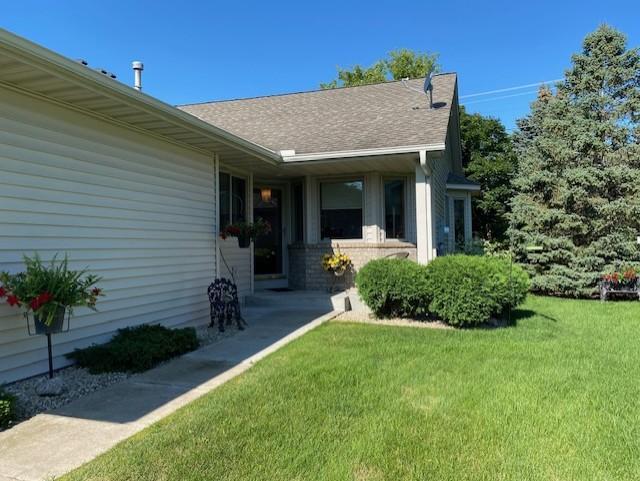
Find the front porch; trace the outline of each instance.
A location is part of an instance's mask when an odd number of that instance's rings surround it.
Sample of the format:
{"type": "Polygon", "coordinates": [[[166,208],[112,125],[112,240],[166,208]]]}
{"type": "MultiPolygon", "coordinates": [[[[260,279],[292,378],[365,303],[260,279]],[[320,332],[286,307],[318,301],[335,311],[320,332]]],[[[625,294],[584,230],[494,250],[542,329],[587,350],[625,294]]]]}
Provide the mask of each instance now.
{"type": "Polygon", "coordinates": [[[264,168],[246,176],[220,165],[220,224],[245,220],[250,222],[262,218],[272,226],[271,232],[258,238],[248,249],[236,249],[228,241],[221,242],[222,276],[230,271],[246,295],[262,288],[283,288],[313,290],[328,289],[333,283],[333,277],[322,270],[321,261],[324,254],[339,251],[349,256],[353,263],[353,269],[340,284],[346,288],[353,286],[355,273],[371,259],[399,255],[425,264],[437,256],[463,249],[471,243],[471,196],[463,184],[448,185],[451,164],[441,151],[308,162],[293,162],[276,169],[264,168]],[[229,257],[247,266],[227,266],[229,257]]]}

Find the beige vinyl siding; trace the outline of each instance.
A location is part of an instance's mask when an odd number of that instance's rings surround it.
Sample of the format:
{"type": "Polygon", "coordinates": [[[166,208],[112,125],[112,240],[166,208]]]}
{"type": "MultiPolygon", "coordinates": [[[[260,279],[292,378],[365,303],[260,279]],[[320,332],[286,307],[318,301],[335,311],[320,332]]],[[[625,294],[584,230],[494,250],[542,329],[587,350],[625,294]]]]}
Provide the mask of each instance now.
{"type": "MultiPolygon", "coordinates": [[[[434,160],[432,164],[432,194],[433,216],[435,244],[439,255],[445,254],[449,247],[449,238],[444,231],[445,226],[449,226],[449,219],[446,218],[447,210],[445,203],[447,191],[446,183],[449,173],[457,171],[460,164],[460,156],[459,143],[455,140],[458,133],[449,128],[447,135],[447,147],[441,157],[434,160]]],[[[451,120],[450,125],[457,125],[457,118],[451,120]]]]}
{"type": "Polygon", "coordinates": [[[416,203],[415,174],[413,174],[408,176],[405,186],[406,194],[405,219],[407,231],[407,242],[417,243],[416,220],[416,203]]]}
{"type": "Polygon", "coordinates": [[[237,238],[228,238],[225,240],[219,240],[218,243],[221,255],[220,262],[220,276],[235,280],[238,290],[239,299],[243,300],[246,296],[251,294],[252,262],[252,249],[248,248],[239,248],[237,238]]]}
{"type": "MultiPolygon", "coordinates": [[[[117,328],[144,323],[161,322],[170,326],[208,322],[209,309],[205,290],[215,275],[215,190],[213,160],[210,156],[79,114],[45,102],[0,89],[0,269],[16,272],[22,269],[22,255],[37,252],[46,260],[67,253],[73,268],[88,267],[104,279],[99,283],[107,295],[99,301],[97,314],[85,308],[77,309],[69,332],[53,336],[56,367],[66,363],[63,354],[75,348],[107,340],[117,328]]],[[[28,337],[24,320],[17,310],[2,304],[0,308],[0,384],[46,370],[46,344],[43,337],[28,337]]]]}

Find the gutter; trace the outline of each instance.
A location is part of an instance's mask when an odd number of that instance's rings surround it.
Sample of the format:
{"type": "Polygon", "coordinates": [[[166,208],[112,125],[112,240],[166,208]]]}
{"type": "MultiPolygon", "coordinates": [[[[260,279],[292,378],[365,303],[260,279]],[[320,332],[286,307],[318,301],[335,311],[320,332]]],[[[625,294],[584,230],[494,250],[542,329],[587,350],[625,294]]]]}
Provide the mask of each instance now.
{"type": "Polygon", "coordinates": [[[310,161],[318,161],[332,159],[361,157],[411,153],[420,153],[422,159],[422,152],[424,152],[425,160],[426,161],[426,151],[441,151],[445,150],[445,143],[438,143],[436,144],[428,144],[407,146],[389,147],[366,149],[312,153],[296,154],[294,150],[282,150],[279,152],[285,164],[310,161]]]}

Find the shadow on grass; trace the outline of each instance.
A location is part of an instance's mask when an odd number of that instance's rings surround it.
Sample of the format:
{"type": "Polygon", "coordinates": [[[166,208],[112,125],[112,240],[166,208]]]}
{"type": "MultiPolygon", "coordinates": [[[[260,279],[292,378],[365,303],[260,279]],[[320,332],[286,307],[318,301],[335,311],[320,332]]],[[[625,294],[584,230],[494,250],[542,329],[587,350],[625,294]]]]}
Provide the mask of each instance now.
{"type": "Polygon", "coordinates": [[[510,318],[507,312],[502,318],[493,319],[486,323],[484,323],[478,326],[469,328],[470,329],[481,329],[488,330],[508,328],[517,327],[518,322],[535,317],[539,317],[550,321],[556,323],[558,319],[530,309],[513,309],[510,318]]]}

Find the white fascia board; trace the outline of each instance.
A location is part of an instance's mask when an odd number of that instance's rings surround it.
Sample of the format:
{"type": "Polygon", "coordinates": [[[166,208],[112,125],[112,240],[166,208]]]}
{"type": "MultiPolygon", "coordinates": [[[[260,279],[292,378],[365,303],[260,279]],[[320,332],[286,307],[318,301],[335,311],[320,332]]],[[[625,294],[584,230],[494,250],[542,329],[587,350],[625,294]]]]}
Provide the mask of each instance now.
{"type": "Polygon", "coordinates": [[[42,68],[75,83],[81,82],[83,86],[110,97],[125,101],[133,107],[161,117],[166,121],[186,127],[207,136],[215,136],[217,140],[255,155],[274,164],[281,161],[281,156],[272,150],[207,123],[173,106],[115,80],[109,78],[57,53],[14,34],[0,27],[0,50],[8,51],[17,59],[38,68],[42,68]]]}
{"type": "Polygon", "coordinates": [[[407,146],[390,147],[342,151],[323,152],[303,154],[286,155],[289,151],[281,151],[283,162],[290,163],[322,160],[344,158],[361,157],[398,154],[413,153],[418,153],[421,151],[440,151],[445,150],[445,143],[432,144],[407,146]]]}

